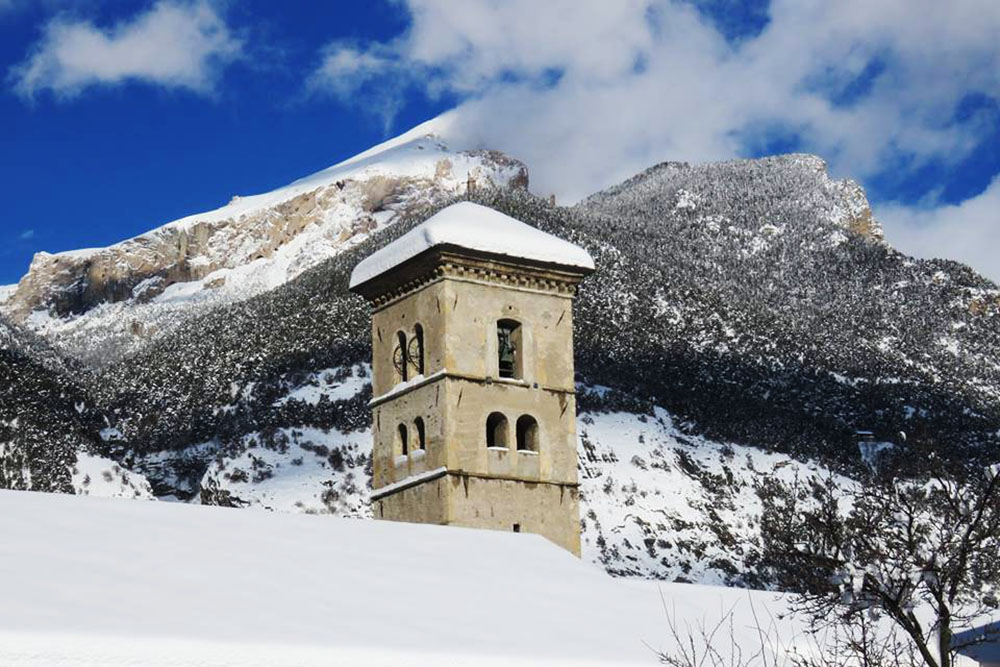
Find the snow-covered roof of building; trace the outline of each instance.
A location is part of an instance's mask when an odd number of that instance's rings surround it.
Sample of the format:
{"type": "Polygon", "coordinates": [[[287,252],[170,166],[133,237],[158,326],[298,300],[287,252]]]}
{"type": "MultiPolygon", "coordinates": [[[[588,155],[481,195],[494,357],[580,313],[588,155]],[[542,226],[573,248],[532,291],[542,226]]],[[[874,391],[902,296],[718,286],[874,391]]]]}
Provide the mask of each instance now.
{"type": "Polygon", "coordinates": [[[594,270],[594,262],[585,249],[551,235],[488,207],[470,202],[460,202],[442,210],[421,224],[360,262],[352,273],[350,283],[351,289],[377,277],[431,248],[446,245],[503,256],[552,264],[589,271],[594,270]]]}
{"type": "MultiPolygon", "coordinates": [[[[652,648],[667,649],[671,641],[664,614],[664,604],[682,619],[714,618],[721,610],[740,607],[736,638],[751,647],[757,635],[749,627],[748,591],[717,587],[615,579],[536,535],[437,526],[196,506],[164,502],[102,499],[0,490],[0,571],[5,573],[0,611],[0,665],[79,665],[169,667],[305,667],[333,665],[520,665],[657,664],[652,648]]],[[[753,593],[756,609],[785,610],[775,594],[753,593]]]]}
{"type": "Polygon", "coordinates": [[[952,639],[952,646],[957,648],[958,653],[973,659],[982,664],[997,664],[1000,660],[1000,622],[992,622],[984,624],[954,635],[952,639]]]}

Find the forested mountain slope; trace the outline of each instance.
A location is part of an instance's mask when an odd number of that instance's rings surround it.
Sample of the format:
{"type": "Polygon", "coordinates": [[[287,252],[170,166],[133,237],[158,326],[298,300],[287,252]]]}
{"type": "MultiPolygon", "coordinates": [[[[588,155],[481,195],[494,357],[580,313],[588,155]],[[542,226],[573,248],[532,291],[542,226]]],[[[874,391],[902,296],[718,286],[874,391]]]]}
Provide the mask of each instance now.
{"type": "Polygon", "coordinates": [[[700,166],[664,164],[585,201],[568,213],[573,228],[592,238],[601,272],[584,287],[579,301],[578,368],[584,376],[628,388],[655,399],[708,435],[847,464],[857,460],[851,436],[856,429],[873,430],[883,441],[928,443],[953,461],[992,455],[1000,433],[1000,361],[996,354],[1000,340],[1000,293],[996,285],[956,262],[914,260],[883,242],[860,188],[849,182],[830,181],[819,158],[794,155],[700,166]]]}
{"type": "Polygon", "coordinates": [[[72,475],[78,451],[94,448],[99,440],[99,418],[80,381],[85,371],[77,365],[63,359],[37,337],[0,317],[0,488],[47,491],[73,492],[72,475]]]}

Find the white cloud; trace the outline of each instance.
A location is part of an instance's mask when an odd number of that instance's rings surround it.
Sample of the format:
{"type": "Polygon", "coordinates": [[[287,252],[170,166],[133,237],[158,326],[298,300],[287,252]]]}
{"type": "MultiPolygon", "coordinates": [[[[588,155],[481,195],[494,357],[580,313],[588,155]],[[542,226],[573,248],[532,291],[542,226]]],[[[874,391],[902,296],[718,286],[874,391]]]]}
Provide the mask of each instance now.
{"type": "Polygon", "coordinates": [[[19,234],[18,239],[24,241],[33,239],[35,235],[34,229],[27,229],[19,234]]]}
{"type": "Polygon", "coordinates": [[[922,210],[904,206],[889,205],[877,208],[876,212],[885,227],[887,238],[900,250],[919,257],[957,259],[971,265],[996,282],[1000,283],[1000,264],[997,251],[1000,247],[1000,177],[997,177],[983,193],[961,203],[922,210]]]}
{"type": "Polygon", "coordinates": [[[398,74],[401,62],[391,49],[376,45],[363,49],[348,43],[335,43],[326,48],[322,64],[307,80],[307,89],[312,93],[327,92],[345,101],[360,94],[367,110],[381,118],[388,133],[393,119],[400,108],[407,81],[398,74]]]}
{"type": "Polygon", "coordinates": [[[984,119],[976,115],[956,121],[955,111],[970,92],[1000,100],[1000,3],[990,0],[842,0],[772,0],[769,23],[761,33],[731,44],[690,4],[670,0],[578,1],[404,0],[412,19],[409,29],[395,39],[379,44],[331,44],[309,84],[313,90],[326,90],[351,104],[370,105],[382,118],[390,118],[406,95],[417,90],[433,98],[447,92],[462,99],[451,125],[451,138],[462,144],[502,149],[529,163],[534,191],[572,201],[662,160],[706,161],[744,155],[776,133],[798,135],[805,149],[825,157],[836,175],[864,179],[889,173],[910,173],[932,160],[955,165],[982,141],[984,119]],[[838,103],[854,85],[862,91],[838,103]],[[861,76],[873,66],[878,76],[861,76]]]}
{"type": "Polygon", "coordinates": [[[57,16],[48,23],[41,38],[25,61],[11,69],[10,75],[16,91],[25,98],[32,98],[40,91],[47,89],[60,96],[72,96],[93,85],[114,85],[129,81],[141,81],[167,87],[188,89],[203,94],[211,94],[223,67],[241,56],[242,42],[231,33],[223,19],[207,1],[191,2],[161,1],[144,13],[108,28],[97,27],[92,22],[57,16]]]}

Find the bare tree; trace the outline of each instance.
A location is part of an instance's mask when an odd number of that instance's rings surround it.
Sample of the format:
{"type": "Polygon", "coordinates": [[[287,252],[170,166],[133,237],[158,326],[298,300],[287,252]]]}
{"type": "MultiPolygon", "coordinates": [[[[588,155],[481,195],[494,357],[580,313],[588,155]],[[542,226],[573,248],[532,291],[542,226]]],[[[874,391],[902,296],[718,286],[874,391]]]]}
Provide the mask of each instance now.
{"type": "Polygon", "coordinates": [[[850,622],[834,623],[812,633],[808,651],[796,652],[793,662],[795,667],[913,667],[921,663],[913,643],[901,637],[898,628],[890,624],[886,624],[869,614],[858,614],[850,622]]]}
{"type": "Polygon", "coordinates": [[[788,650],[789,638],[782,638],[776,619],[768,610],[765,615],[759,613],[751,598],[747,598],[753,623],[748,629],[753,639],[752,643],[745,646],[737,639],[737,626],[735,604],[723,613],[716,622],[711,622],[706,619],[681,619],[675,609],[669,609],[661,591],[661,597],[670,637],[675,647],[668,651],[652,649],[662,663],[671,667],[796,667],[795,654],[788,650]]]}
{"type": "Polygon", "coordinates": [[[951,667],[958,646],[952,641],[957,630],[968,628],[998,607],[997,590],[1000,579],[1000,476],[993,467],[984,475],[932,475],[919,480],[874,480],[847,490],[832,480],[811,480],[785,487],[774,481],[759,489],[765,506],[763,530],[767,561],[784,589],[798,591],[793,608],[807,617],[813,630],[836,626],[855,637],[869,620],[887,619],[904,640],[884,647],[898,654],[912,649],[914,662],[932,667],[951,667]]]}
{"type": "Polygon", "coordinates": [[[900,639],[898,630],[863,614],[849,624],[835,624],[814,632],[803,632],[791,624],[778,625],[783,618],[774,616],[766,607],[761,613],[748,594],[749,615],[737,622],[736,603],[713,622],[705,618],[682,619],[664,603],[664,611],[673,647],[668,650],[654,650],[661,663],[673,667],[910,667],[919,664],[912,644],[900,639]]]}

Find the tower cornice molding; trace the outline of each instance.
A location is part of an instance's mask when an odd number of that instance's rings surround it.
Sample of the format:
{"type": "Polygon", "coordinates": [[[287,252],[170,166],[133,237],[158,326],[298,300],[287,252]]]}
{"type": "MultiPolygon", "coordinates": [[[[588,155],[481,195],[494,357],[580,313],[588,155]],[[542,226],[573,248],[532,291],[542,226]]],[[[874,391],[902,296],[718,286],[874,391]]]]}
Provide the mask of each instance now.
{"type": "Polygon", "coordinates": [[[578,285],[587,272],[558,265],[510,259],[454,246],[436,246],[407,261],[390,274],[386,274],[354,288],[356,292],[368,299],[375,312],[439,280],[446,279],[459,280],[500,286],[505,288],[557,295],[572,299],[576,294],[578,285]]]}
{"type": "Polygon", "coordinates": [[[442,370],[425,377],[418,381],[394,388],[377,397],[373,397],[367,405],[372,408],[398,398],[418,389],[442,380],[450,379],[488,385],[495,384],[530,390],[544,391],[557,394],[572,395],[576,394],[575,388],[569,388],[550,386],[502,378],[482,377],[442,370]]]}
{"type": "Polygon", "coordinates": [[[373,489],[370,496],[372,502],[377,501],[414,487],[432,482],[442,477],[454,477],[466,479],[477,479],[491,481],[506,481],[559,487],[565,489],[578,490],[580,486],[579,482],[537,479],[525,477],[479,473],[458,469],[449,469],[444,466],[379,488],[373,489]]]}

